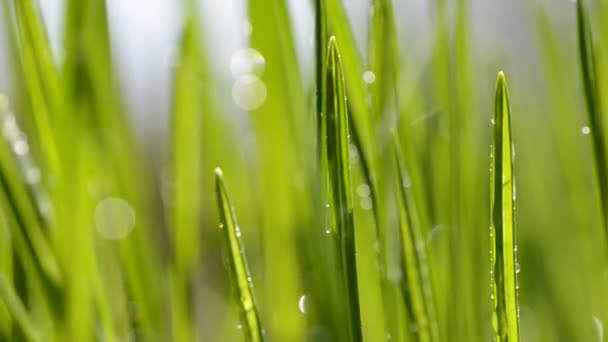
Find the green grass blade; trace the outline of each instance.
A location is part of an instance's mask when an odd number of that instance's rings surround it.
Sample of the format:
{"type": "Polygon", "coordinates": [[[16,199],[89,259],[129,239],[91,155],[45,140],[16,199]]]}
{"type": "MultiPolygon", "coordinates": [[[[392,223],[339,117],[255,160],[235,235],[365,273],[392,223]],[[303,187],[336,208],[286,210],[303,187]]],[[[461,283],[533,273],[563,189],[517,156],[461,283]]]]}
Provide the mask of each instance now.
{"type": "Polygon", "coordinates": [[[324,107],[323,111],[326,135],[325,140],[330,203],[332,222],[332,226],[337,237],[341,256],[342,269],[348,298],[350,327],[353,341],[362,341],[362,335],[358,289],[355,240],[349,154],[349,131],[346,98],[340,53],[337,45],[336,38],[332,36],[329,41],[324,90],[324,107]]]}
{"type": "Polygon", "coordinates": [[[201,189],[200,181],[201,177],[201,135],[199,87],[198,43],[194,19],[190,18],[183,33],[180,53],[175,72],[173,110],[172,153],[172,175],[173,183],[168,215],[170,219],[170,223],[173,240],[173,248],[175,255],[175,269],[172,275],[172,299],[173,335],[175,340],[192,340],[192,328],[188,323],[190,314],[187,291],[188,285],[192,279],[192,273],[198,261],[200,233],[200,208],[201,204],[200,191],[191,191],[195,189],[201,189]]]}
{"type": "Polygon", "coordinates": [[[180,272],[185,272],[191,269],[197,261],[198,243],[198,235],[200,224],[199,212],[201,200],[199,191],[191,191],[195,189],[200,189],[200,119],[199,92],[199,77],[197,43],[194,22],[190,20],[183,34],[181,51],[176,70],[174,87],[173,132],[173,157],[172,161],[174,185],[173,199],[170,210],[171,224],[174,236],[174,246],[176,254],[176,264],[180,272]]]}
{"type": "Polygon", "coordinates": [[[244,325],[246,329],[248,340],[252,342],[264,341],[264,336],[262,326],[260,322],[258,311],[254,294],[252,279],[247,264],[243,244],[241,240],[241,233],[231,201],[223,180],[223,175],[221,169],[216,168],[216,190],[218,205],[220,216],[220,228],[223,232],[231,275],[233,280],[236,284],[236,290],[244,325]]]}
{"type": "Polygon", "coordinates": [[[42,19],[34,0],[13,1],[17,26],[16,32],[20,43],[20,54],[23,74],[31,106],[35,132],[44,166],[57,177],[60,173],[61,167],[59,149],[56,133],[58,116],[64,115],[62,102],[63,98],[60,77],[55,63],[42,19]]]}
{"type": "Polygon", "coordinates": [[[432,287],[427,258],[426,244],[419,219],[413,196],[406,183],[407,171],[398,142],[395,145],[395,163],[396,183],[399,217],[399,227],[402,244],[402,257],[404,266],[405,290],[405,298],[407,307],[413,323],[417,326],[416,334],[419,341],[439,341],[439,332],[432,287]]]}
{"type": "Polygon", "coordinates": [[[599,188],[600,200],[605,229],[608,229],[608,171],[605,136],[602,118],[602,107],[596,71],[592,33],[586,8],[583,0],[577,0],[577,17],[578,43],[585,100],[590,130],[589,134],[591,139],[596,175],[599,188]]]}
{"type": "Polygon", "coordinates": [[[498,75],[496,93],[494,123],[494,134],[491,158],[491,243],[492,291],[494,312],[492,321],[495,332],[495,341],[519,341],[519,317],[517,295],[517,279],[516,240],[514,223],[514,194],[515,188],[513,170],[513,148],[511,132],[510,112],[508,90],[504,75],[501,71],[498,75]]]}
{"type": "Polygon", "coordinates": [[[6,276],[2,273],[0,273],[0,297],[4,302],[9,311],[19,325],[26,337],[31,341],[42,341],[40,333],[36,327],[35,323],[33,322],[28,313],[26,308],[12,288],[7,280],[6,276]]]}

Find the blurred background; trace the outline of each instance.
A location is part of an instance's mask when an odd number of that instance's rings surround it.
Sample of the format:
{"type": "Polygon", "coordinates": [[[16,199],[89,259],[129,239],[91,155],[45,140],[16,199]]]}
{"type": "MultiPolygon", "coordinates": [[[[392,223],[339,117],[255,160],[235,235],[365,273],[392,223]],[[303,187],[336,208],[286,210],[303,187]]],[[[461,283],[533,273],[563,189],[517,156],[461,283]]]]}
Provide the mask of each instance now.
{"type": "MultiPolygon", "coordinates": [[[[503,69],[509,82],[516,158],[517,215],[521,328],[523,341],[603,341],[604,324],[608,316],[608,269],[605,262],[606,249],[594,175],[582,89],[576,32],[575,5],[571,0],[491,0],[445,1],[402,0],[393,2],[399,52],[399,95],[402,108],[392,109],[401,116],[395,125],[403,134],[402,143],[410,145],[425,182],[418,191],[426,192],[429,223],[425,230],[432,260],[443,337],[449,341],[491,341],[491,308],[489,282],[489,157],[496,73],[503,69]],[[465,99],[461,131],[450,126],[453,99],[465,99]],[[460,188],[456,192],[447,181],[456,172],[463,175],[460,188]],[[461,154],[456,164],[449,157],[454,150],[461,154]]],[[[258,1],[255,6],[244,0],[199,0],[201,41],[207,80],[202,90],[213,104],[201,144],[202,163],[201,242],[195,303],[200,304],[196,317],[200,341],[237,341],[243,338],[237,311],[231,305],[230,288],[224,268],[212,184],[212,167],[223,166],[244,235],[254,282],[259,293],[263,320],[272,341],[326,341],[339,340],[327,330],[323,314],[315,315],[314,284],[319,261],[309,255],[309,231],[317,229],[315,217],[322,215],[300,200],[306,193],[308,171],[292,172],[305,156],[279,149],[290,135],[280,130],[290,125],[272,120],[294,114],[282,108],[279,97],[287,97],[282,72],[298,73],[301,102],[309,106],[301,112],[313,113],[315,71],[313,3],[307,0],[287,0],[291,31],[276,23],[275,12],[258,1]],[[297,64],[286,69],[282,56],[270,47],[285,32],[292,34],[297,64]],[[287,178],[290,190],[278,190],[287,178]]],[[[113,71],[144,161],[138,168],[153,185],[149,201],[154,208],[162,207],[170,147],[174,75],[185,18],[178,0],[107,0],[113,71]]],[[[409,340],[407,336],[393,337],[384,330],[374,253],[375,244],[368,189],[354,160],[356,218],[361,225],[362,302],[366,341],[409,340]]],[[[370,30],[370,0],[343,0],[343,4],[363,66],[369,66],[370,30]]],[[[0,92],[19,99],[20,91],[8,25],[0,23],[0,92]]],[[[39,0],[57,65],[64,62],[63,29],[65,4],[58,0],[39,0]]],[[[605,70],[608,41],[608,4],[598,1],[590,3],[600,74],[605,70]]],[[[154,209],[137,214],[149,217],[154,227],[163,230],[163,215],[154,209]]],[[[374,69],[360,76],[368,86],[375,82],[374,69]]],[[[386,214],[390,223],[396,222],[394,207],[387,205],[386,214]]],[[[383,196],[394,196],[388,181],[383,186],[383,196]]],[[[310,120],[303,120],[302,133],[310,132],[310,120]]],[[[387,140],[380,129],[378,142],[387,140]]],[[[608,77],[599,83],[608,86],[608,77]]]]}

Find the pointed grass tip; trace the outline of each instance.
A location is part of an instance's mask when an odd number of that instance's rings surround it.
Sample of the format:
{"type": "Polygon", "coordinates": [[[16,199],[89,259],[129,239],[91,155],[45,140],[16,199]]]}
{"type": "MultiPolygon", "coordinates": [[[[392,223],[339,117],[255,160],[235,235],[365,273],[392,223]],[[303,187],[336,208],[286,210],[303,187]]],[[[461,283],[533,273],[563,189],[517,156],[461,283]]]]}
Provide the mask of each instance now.
{"type": "Polygon", "coordinates": [[[504,72],[502,70],[498,72],[497,78],[497,82],[500,84],[505,84],[506,82],[506,80],[504,72]]]}

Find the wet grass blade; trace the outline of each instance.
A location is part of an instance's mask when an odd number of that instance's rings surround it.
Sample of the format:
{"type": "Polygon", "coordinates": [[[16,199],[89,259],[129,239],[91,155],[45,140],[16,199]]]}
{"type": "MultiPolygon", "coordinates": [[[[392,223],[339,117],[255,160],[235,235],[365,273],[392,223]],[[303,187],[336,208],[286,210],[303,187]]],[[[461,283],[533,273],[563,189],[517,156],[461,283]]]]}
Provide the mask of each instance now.
{"type": "Polygon", "coordinates": [[[247,333],[248,340],[252,342],[264,341],[263,329],[260,321],[253,289],[253,285],[245,257],[243,244],[241,240],[241,233],[231,201],[223,180],[223,175],[221,169],[216,168],[216,189],[217,199],[220,216],[220,229],[222,229],[227,250],[229,267],[232,278],[236,285],[237,298],[239,302],[244,325],[247,333]]]}
{"type": "Polygon", "coordinates": [[[494,132],[491,157],[491,249],[492,294],[494,311],[492,320],[495,333],[495,341],[519,341],[519,319],[517,293],[517,279],[516,240],[514,223],[514,199],[515,189],[513,169],[513,147],[511,133],[510,112],[508,90],[504,75],[501,71],[498,75],[495,101],[494,132]]]}
{"type": "Polygon", "coordinates": [[[346,98],[341,60],[336,38],[332,36],[329,41],[325,80],[323,114],[325,137],[326,154],[332,227],[336,235],[340,252],[342,271],[345,283],[344,289],[347,290],[349,322],[352,333],[350,338],[354,341],[362,341],[362,336],[358,290],[355,238],[352,197],[351,190],[351,179],[349,155],[349,131],[346,98]]]}
{"type": "Polygon", "coordinates": [[[595,165],[595,171],[599,188],[600,199],[604,225],[605,229],[608,229],[608,170],[606,150],[606,143],[603,124],[601,102],[596,70],[594,52],[592,33],[586,7],[583,0],[577,0],[577,18],[578,40],[580,59],[585,101],[590,131],[589,133],[591,140],[595,165]]]}
{"type": "Polygon", "coordinates": [[[401,255],[404,268],[405,287],[404,289],[406,305],[413,323],[418,328],[415,332],[419,341],[439,341],[439,332],[432,287],[427,258],[426,243],[419,219],[413,196],[406,183],[407,171],[398,143],[395,143],[395,165],[397,197],[399,217],[399,228],[402,245],[401,255]]]}

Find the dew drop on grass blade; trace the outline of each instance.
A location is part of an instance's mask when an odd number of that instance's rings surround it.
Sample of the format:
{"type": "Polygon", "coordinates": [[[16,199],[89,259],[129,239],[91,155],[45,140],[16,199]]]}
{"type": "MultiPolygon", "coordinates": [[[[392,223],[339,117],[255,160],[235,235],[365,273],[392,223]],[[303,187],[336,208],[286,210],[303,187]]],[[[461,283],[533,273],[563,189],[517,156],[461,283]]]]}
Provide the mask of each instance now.
{"type": "Polygon", "coordinates": [[[252,342],[257,342],[264,341],[264,336],[257,308],[253,289],[253,285],[247,264],[243,244],[241,240],[241,232],[237,222],[235,213],[223,180],[223,174],[220,168],[216,168],[215,172],[216,176],[216,192],[220,217],[220,229],[222,229],[228,256],[228,262],[232,279],[236,283],[237,297],[239,303],[244,326],[246,330],[248,340],[252,342]]]}
{"type": "Polygon", "coordinates": [[[347,293],[348,309],[352,341],[362,341],[362,336],[358,290],[355,237],[354,227],[349,154],[349,130],[345,88],[340,55],[336,39],[332,36],[329,41],[326,69],[323,105],[326,155],[331,213],[331,221],[336,233],[342,268],[343,279],[345,283],[344,288],[347,293]]]}
{"type": "Polygon", "coordinates": [[[413,196],[406,187],[407,170],[397,140],[395,140],[395,163],[396,182],[395,187],[397,192],[399,219],[399,228],[402,244],[402,255],[405,279],[404,289],[406,305],[411,317],[412,322],[417,328],[415,333],[419,341],[439,341],[439,333],[432,286],[429,273],[429,267],[427,259],[426,243],[421,228],[413,196]]]}
{"type": "Polygon", "coordinates": [[[600,201],[605,229],[608,229],[608,178],[606,146],[603,123],[601,115],[602,113],[600,94],[598,87],[597,74],[596,70],[593,43],[593,38],[586,8],[583,0],[577,0],[577,22],[579,50],[581,65],[581,70],[586,108],[589,125],[589,135],[591,139],[597,179],[599,187],[600,201]]]}
{"type": "Polygon", "coordinates": [[[492,320],[496,341],[519,341],[519,324],[517,294],[517,277],[516,240],[514,222],[514,200],[513,149],[511,131],[509,99],[507,86],[504,74],[500,71],[497,81],[495,105],[493,142],[491,152],[491,271],[492,296],[493,300],[493,316],[492,320]]]}

